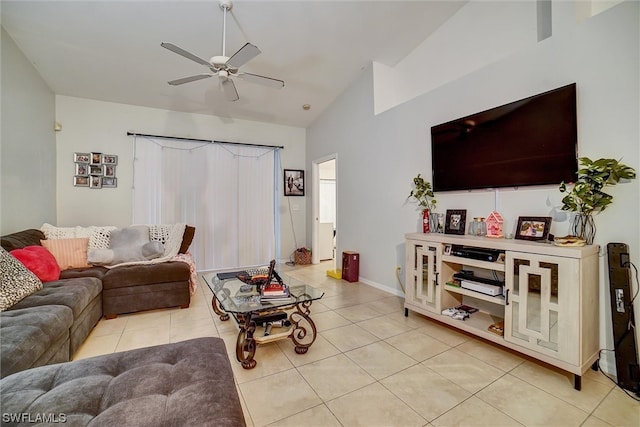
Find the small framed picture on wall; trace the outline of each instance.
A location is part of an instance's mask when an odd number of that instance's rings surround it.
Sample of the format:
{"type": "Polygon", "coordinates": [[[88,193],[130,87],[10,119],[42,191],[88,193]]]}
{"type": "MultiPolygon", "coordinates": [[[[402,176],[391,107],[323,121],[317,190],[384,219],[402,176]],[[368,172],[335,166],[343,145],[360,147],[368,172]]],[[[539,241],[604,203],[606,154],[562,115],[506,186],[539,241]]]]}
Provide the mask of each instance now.
{"type": "Polygon", "coordinates": [[[304,185],[304,170],[298,170],[284,169],[284,196],[305,196],[304,185]]]}
{"type": "Polygon", "coordinates": [[[103,175],[103,167],[99,165],[90,165],[89,174],[92,175],[99,176],[103,175]]]}
{"type": "Polygon", "coordinates": [[[117,186],[117,178],[113,177],[102,177],[102,188],[116,188],[117,186]]]}
{"type": "Polygon", "coordinates": [[[97,152],[92,152],[91,155],[90,159],[91,159],[90,163],[93,165],[100,165],[102,162],[102,154],[97,152]]]}
{"type": "Polygon", "coordinates": [[[91,158],[90,153],[85,153],[78,152],[74,153],[74,162],[77,163],[89,163],[91,158]]]}
{"type": "Polygon", "coordinates": [[[75,166],[75,175],[80,176],[88,176],[89,174],[89,165],[86,163],[76,163],[75,166]]]}
{"type": "Polygon", "coordinates": [[[103,165],[117,165],[118,161],[118,157],[117,155],[107,154],[102,154],[101,160],[103,165]]]}
{"type": "Polygon", "coordinates": [[[102,177],[100,176],[90,176],[89,179],[89,187],[93,189],[98,189],[102,188],[102,177]]]}
{"type": "Polygon", "coordinates": [[[77,187],[88,187],[89,185],[89,181],[90,177],[88,176],[74,176],[73,179],[73,185],[77,187]]]}

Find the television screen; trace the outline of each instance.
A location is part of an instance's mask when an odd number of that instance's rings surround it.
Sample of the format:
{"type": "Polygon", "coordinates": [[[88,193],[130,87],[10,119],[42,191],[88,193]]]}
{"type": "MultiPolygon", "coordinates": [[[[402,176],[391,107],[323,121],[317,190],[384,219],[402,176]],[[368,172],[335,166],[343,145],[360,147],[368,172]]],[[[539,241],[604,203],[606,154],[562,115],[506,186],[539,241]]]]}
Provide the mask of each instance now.
{"type": "Polygon", "coordinates": [[[576,83],[432,127],[432,182],[434,191],[446,191],[556,184],[576,181],[578,167],[577,149],[576,83]]]}

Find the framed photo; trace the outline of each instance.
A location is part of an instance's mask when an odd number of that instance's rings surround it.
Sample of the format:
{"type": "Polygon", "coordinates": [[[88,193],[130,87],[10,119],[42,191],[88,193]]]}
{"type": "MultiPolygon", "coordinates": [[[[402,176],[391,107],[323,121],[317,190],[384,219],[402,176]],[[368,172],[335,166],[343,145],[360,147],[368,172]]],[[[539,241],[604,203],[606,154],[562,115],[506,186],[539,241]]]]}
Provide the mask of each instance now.
{"type": "Polygon", "coordinates": [[[89,174],[89,165],[86,163],[76,163],[75,166],[75,175],[78,176],[88,176],[89,174]]]}
{"type": "Polygon", "coordinates": [[[298,170],[284,169],[284,196],[305,196],[304,185],[304,170],[298,170]]]}
{"type": "Polygon", "coordinates": [[[519,217],[516,230],[515,238],[525,240],[543,240],[547,239],[549,232],[552,219],[551,217],[519,217]]]}
{"type": "Polygon", "coordinates": [[[90,176],[89,179],[89,187],[93,189],[98,189],[102,188],[102,177],[100,176],[90,176]]]}
{"type": "Polygon", "coordinates": [[[116,188],[117,186],[117,178],[113,177],[102,177],[102,188],[116,188]]]}
{"type": "Polygon", "coordinates": [[[451,255],[452,247],[452,245],[448,244],[444,246],[444,252],[443,250],[444,255],[451,255]]]}
{"type": "Polygon", "coordinates": [[[118,157],[117,155],[106,154],[102,154],[101,160],[102,164],[109,165],[117,165],[118,157]]]}
{"type": "Polygon", "coordinates": [[[77,187],[88,187],[89,185],[89,176],[74,176],[73,179],[73,185],[77,187]]]}
{"type": "MultiPolygon", "coordinates": [[[[109,164],[103,164],[102,169],[103,167],[103,176],[108,177],[115,177],[115,174],[116,166],[109,164]]],[[[104,187],[104,182],[103,185],[104,187]]]]}
{"type": "Polygon", "coordinates": [[[103,167],[99,165],[89,165],[89,173],[90,175],[99,176],[103,175],[103,167]]]}
{"type": "Polygon", "coordinates": [[[101,161],[102,157],[101,153],[96,152],[92,152],[91,155],[90,159],[90,163],[93,165],[100,165],[102,160],[101,161]]]}
{"type": "Polygon", "coordinates": [[[91,158],[90,153],[85,153],[78,152],[74,153],[74,162],[77,163],[89,163],[91,158]]]}
{"type": "Polygon", "coordinates": [[[445,234],[451,234],[464,235],[466,226],[466,210],[446,210],[445,234]]]}

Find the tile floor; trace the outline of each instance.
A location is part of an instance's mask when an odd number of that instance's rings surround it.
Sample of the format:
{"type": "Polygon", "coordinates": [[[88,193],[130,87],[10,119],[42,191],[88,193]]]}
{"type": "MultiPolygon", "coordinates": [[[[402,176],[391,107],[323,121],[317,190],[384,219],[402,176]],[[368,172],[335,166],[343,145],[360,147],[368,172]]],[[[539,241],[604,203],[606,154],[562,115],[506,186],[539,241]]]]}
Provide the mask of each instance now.
{"type": "Polygon", "coordinates": [[[101,320],[74,359],[206,336],[216,336],[224,339],[229,353],[248,426],[607,426],[640,426],[640,404],[629,397],[599,372],[589,371],[583,377],[583,391],[574,391],[571,375],[451,329],[414,313],[404,318],[402,299],[364,284],[336,280],[326,276],[327,263],[313,266],[296,266],[291,274],[324,291],[324,298],[311,306],[312,316],[320,334],[305,356],[296,354],[289,339],[260,346],[256,353],[257,367],[251,370],[243,370],[235,359],[236,326],[233,321],[221,322],[210,307],[211,293],[202,280],[189,309],[168,309],[121,316],[111,320],[101,320]]]}

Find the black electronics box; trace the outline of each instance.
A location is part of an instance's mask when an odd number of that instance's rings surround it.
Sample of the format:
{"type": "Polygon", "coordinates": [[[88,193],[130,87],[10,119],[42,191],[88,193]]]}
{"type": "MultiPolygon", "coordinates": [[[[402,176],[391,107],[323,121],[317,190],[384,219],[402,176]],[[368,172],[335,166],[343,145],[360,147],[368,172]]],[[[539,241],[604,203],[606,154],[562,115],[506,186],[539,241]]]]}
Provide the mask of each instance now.
{"type": "Polygon", "coordinates": [[[492,249],[480,248],[467,246],[457,245],[452,245],[451,255],[460,257],[473,259],[485,261],[493,262],[497,261],[502,251],[492,249]]]}

